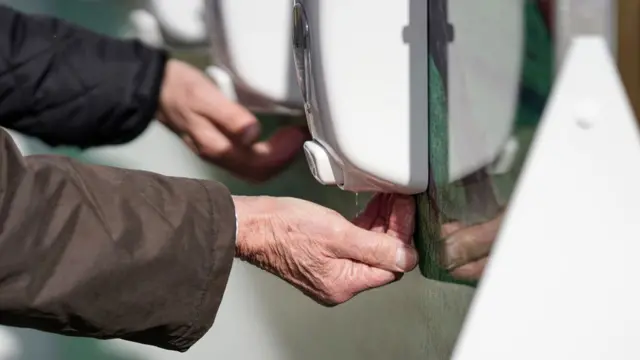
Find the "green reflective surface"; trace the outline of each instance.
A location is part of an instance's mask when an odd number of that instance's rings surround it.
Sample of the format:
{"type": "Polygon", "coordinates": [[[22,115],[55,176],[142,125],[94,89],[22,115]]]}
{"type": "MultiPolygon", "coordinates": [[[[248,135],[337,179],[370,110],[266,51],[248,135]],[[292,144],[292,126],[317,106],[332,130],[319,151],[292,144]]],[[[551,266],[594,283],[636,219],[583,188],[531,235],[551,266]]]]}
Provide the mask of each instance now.
{"type": "MultiPolygon", "coordinates": [[[[500,21],[500,11],[494,6],[492,17],[455,16],[456,20],[464,17],[466,23],[451,23],[452,11],[462,11],[463,1],[430,0],[430,46],[429,131],[431,184],[427,193],[418,196],[418,224],[416,236],[416,243],[421,253],[421,271],[426,277],[447,282],[456,282],[440,265],[438,260],[442,256],[444,236],[443,225],[456,223],[464,226],[485,223],[499,216],[505,209],[519,174],[536,127],[541,117],[552,85],[553,57],[553,47],[551,34],[547,24],[548,16],[543,5],[544,1],[530,0],[511,2],[522,3],[522,21],[516,21],[517,26],[522,26],[522,37],[521,47],[506,48],[494,43],[503,40],[500,31],[513,33],[519,30],[508,26],[505,20],[505,28],[494,27],[493,37],[481,39],[486,42],[467,58],[458,62],[464,64],[452,70],[448,56],[459,37],[470,36],[468,32],[460,34],[459,28],[465,27],[480,32],[489,26],[487,21],[500,21]],[[494,162],[486,162],[481,167],[467,169],[462,175],[451,176],[452,163],[460,151],[448,142],[454,136],[464,136],[470,139],[489,139],[488,131],[500,131],[499,126],[472,123],[474,119],[452,119],[450,114],[451,106],[472,107],[468,113],[473,113],[473,98],[484,96],[476,90],[492,92],[492,82],[486,81],[478,88],[469,83],[461,85],[450,83],[451,71],[466,71],[470,82],[474,80],[474,72],[493,71],[497,84],[501,81],[517,81],[518,94],[512,98],[518,103],[514,106],[506,100],[497,107],[513,107],[509,138],[502,139],[505,143],[509,140],[517,144],[515,158],[507,171],[499,174],[492,173],[494,162]],[[482,54],[496,46],[509,56],[509,52],[522,52],[519,76],[511,79],[501,66],[492,63],[491,58],[495,54],[482,54]],[[450,124],[454,121],[468,124],[469,130],[462,135],[453,133],[461,129],[451,129],[450,124]],[[462,91],[454,92],[451,88],[457,85],[462,91]],[[468,102],[459,95],[470,97],[468,102]]],[[[488,122],[492,121],[491,117],[479,119],[488,122]]],[[[487,1],[497,6],[501,1],[487,1]]],[[[487,140],[484,144],[491,146],[491,142],[487,140]]],[[[512,0],[504,0],[503,6],[512,0]]],[[[496,84],[496,92],[502,91],[496,84]]],[[[462,282],[473,286],[473,282],[462,282]]]]}

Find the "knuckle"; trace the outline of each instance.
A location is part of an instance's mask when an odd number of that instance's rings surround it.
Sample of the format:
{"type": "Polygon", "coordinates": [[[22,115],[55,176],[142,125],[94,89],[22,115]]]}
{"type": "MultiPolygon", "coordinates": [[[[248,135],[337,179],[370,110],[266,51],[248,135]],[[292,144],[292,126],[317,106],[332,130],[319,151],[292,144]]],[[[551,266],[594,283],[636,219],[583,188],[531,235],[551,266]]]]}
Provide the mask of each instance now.
{"type": "Polygon", "coordinates": [[[328,295],[326,301],[327,306],[333,307],[344,303],[350,299],[352,295],[345,293],[347,292],[340,291],[336,291],[329,294],[328,295]]]}
{"type": "Polygon", "coordinates": [[[325,272],[320,283],[321,292],[325,295],[323,297],[325,303],[333,306],[341,304],[349,300],[353,296],[349,289],[349,279],[348,274],[344,274],[341,272],[335,272],[331,271],[325,267],[325,272]]]}
{"type": "Polygon", "coordinates": [[[244,133],[250,130],[255,127],[259,127],[259,123],[257,119],[248,114],[246,114],[242,111],[237,111],[232,114],[230,124],[231,130],[239,134],[244,133]]]}
{"type": "Polygon", "coordinates": [[[466,247],[475,245],[478,241],[477,233],[472,231],[468,231],[470,232],[462,233],[459,239],[460,244],[466,247]]]}
{"type": "Polygon", "coordinates": [[[185,99],[190,99],[193,101],[202,101],[206,100],[206,98],[199,86],[188,86],[184,87],[183,95],[185,99]]]}
{"type": "Polygon", "coordinates": [[[373,264],[377,264],[388,258],[389,258],[390,254],[389,253],[389,246],[381,242],[375,242],[377,243],[371,245],[371,261],[373,264]]]}
{"type": "MultiPolygon", "coordinates": [[[[348,230],[350,230],[343,222],[333,221],[328,226],[327,230],[329,231],[332,236],[338,240],[344,241],[348,241],[348,238],[352,237],[353,233],[348,230]]],[[[333,212],[333,209],[327,214],[331,217],[340,216],[337,212],[333,212]]]]}
{"type": "Polygon", "coordinates": [[[227,157],[233,150],[233,146],[229,143],[225,143],[218,144],[201,144],[198,146],[199,154],[205,157],[215,159],[221,159],[227,157]]]}

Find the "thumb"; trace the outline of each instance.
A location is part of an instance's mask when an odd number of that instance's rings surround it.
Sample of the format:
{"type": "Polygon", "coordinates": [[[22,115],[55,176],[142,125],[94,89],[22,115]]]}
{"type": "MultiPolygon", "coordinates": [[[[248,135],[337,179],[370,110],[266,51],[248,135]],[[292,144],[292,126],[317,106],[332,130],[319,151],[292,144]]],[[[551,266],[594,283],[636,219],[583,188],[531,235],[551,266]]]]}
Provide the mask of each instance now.
{"type": "Polygon", "coordinates": [[[337,256],[348,258],[379,269],[395,272],[409,272],[416,266],[418,257],[415,249],[398,239],[388,235],[362,229],[354,226],[347,237],[347,241],[340,243],[337,256]]]}
{"type": "Polygon", "coordinates": [[[490,252],[499,230],[501,224],[502,216],[499,216],[491,221],[461,229],[451,234],[445,239],[443,252],[441,261],[443,266],[450,270],[482,258],[487,256],[490,252]]]}
{"type": "Polygon", "coordinates": [[[351,273],[356,275],[354,275],[351,289],[354,296],[365,291],[386,285],[398,280],[402,277],[402,274],[373,267],[360,263],[353,262],[355,263],[351,263],[352,266],[351,273]]]}
{"type": "Polygon", "coordinates": [[[261,127],[259,122],[255,115],[239,104],[229,99],[211,82],[208,81],[201,85],[194,100],[195,111],[209,120],[218,128],[237,143],[248,146],[255,142],[261,134],[261,127]]]}
{"type": "Polygon", "coordinates": [[[266,141],[255,143],[245,154],[248,158],[246,162],[253,165],[251,166],[258,168],[263,172],[270,175],[276,173],[293,161],[302,148],[304,143],[309,137],[308,133],[304,129],[293,126],[280,129],[266,141]]]}

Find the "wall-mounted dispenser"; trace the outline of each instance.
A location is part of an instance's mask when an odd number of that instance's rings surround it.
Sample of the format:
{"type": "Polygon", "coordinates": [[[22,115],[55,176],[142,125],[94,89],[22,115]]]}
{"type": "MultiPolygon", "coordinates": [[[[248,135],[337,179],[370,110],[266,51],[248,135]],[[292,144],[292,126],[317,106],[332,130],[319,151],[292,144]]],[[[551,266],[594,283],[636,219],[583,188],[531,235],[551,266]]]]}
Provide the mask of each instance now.
{"type": "Polygon", "coordinates": [[[393,192],[411,194],[425,191],[428,181],[428,124],[427,117],[428,60],[427,1],[421,1],[422,14],[408,22],[408,2],[369,2],[334,0],[295,0],[293,10],[293,48],[298,80],[302,90],[308,124],[314,140],[305,143],[305,152],[312,172],[319,182],[355,192],[362,191],[393,192]]]}
{"type": "Polygon", "coordinates": [[[145,0],[141,9],[133,11],[130,17],[134,35],[149,45],[174,49],[195,51],[210,55],[212,64],[206,70],[228,98],[236,101],[256,113],[297,116],[302,115],[302,102],[299,88],[295,80],[295,72],[290,48],[291,28],[291,0],[256,1],[252,0],[190,0],[186,1],[164,0],[145,0]]]}
{"type": "Polygon", "coordinates": [[[311,170],[319,182],[338,186],[348,191],[371,191],[413,194],[425,191],[429,180],[429,150],[443,146],[449,171],[448,182],[453,182],[484,168],[491,172],[507,172],[518,147],[517,140],[510,139],[522,63],[522,0],[496,3],[498,7],[460,1],[449,1],[450,19],[443,19],[444,31],[439,27],[433,31],[444,33],[430,35],[429,16],[430,1],[425,0],[362,3],[354,0],[294,0],[294,25],[293,48],[298,78],[305,103],[305,112],[314,139],[304,146],[311,170]],[[429,38],[439,40],[448,55],[449,76],[442,94],[450,112],[446,129],[432,129],[429,124],[429,100],[430,76],[433,59],[429,52],[429,38]],[[482,40],[489,36],[500,48],[488,49],[482,40]],[[442,136],[445,141],[428,144],[435,136],[442,136]],[[500,16],[492,9],[504,7],[504,16],[500,16]]]}
{"type": "Polygon", "coordinates": [[[184,0],[180,1],[162,0],[145,0],[142,7],[131,12],[129,19],[132,27],[133,35],[148,45],[157,47],[194,48],[205,49],[208,43],[207,29],[204,19],[204,0],[184,0]]]}
{"type": "Polygon", "coordinates": [[[206,16],[211,42],[212,67],[208,70],[211,76],[219,83],[232,79],[234,94],[227,94],[254,112],[287,115],[302,115],[302,102],[300,92],[295,80],[295,72],[290,50],[291,22],[290,0],[257,1],[253,0],[206,0],[206,16]]]}

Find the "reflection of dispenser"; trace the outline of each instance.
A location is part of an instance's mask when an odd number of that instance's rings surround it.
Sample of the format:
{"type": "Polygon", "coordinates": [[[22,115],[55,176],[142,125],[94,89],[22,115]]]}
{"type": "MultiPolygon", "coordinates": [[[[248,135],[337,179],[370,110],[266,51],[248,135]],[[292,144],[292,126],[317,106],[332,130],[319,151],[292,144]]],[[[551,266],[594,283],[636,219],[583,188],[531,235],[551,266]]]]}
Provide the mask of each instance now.
{"type": "Polygon", "coordinates": [[[519,89],[523,63],[524,25],[523,19],[525,0],[486,0],[482,1],[448,0],[448,21],[454,28],[454,36],[448,47],[447,64],[448,156],[450,182],[457,180],[485,167],[489,172],[502,173],[509,171],[519,147],[516,137],[511,137],[520,93],[519,89]]]}
{"type": "Polygon", "coordinates": [[[294,51],[300,84],[305,100],[307,116],[314,140],[305,145],[309,165],[317,179],[324,184],[335,184],[346,190],[418,193],[427,189],[429,149],[446,153],[450,181],[455,181],[495,163],[496,167],[490,171],[507,171],[517,145],[510,136],[515,115],[521,66],[522,30],[522,1],[513,1],[499,14],[492,10],[507,5],[488,6],[483,2],[474,5],[462,0],[449,2],[450,14],[462,17],[449,19],[456,28],[449,49],[449,77],[444,95],[450,112],[446,129],[442,134],[447,140],[429,145],[429,68],[431,59],[428,51],[429,31],[428,0],[414,0],[363,4],[352,0],[295,0],[294,5],[294,51]],[[496,48],[487,48],[487,37],[496,48]]]}

